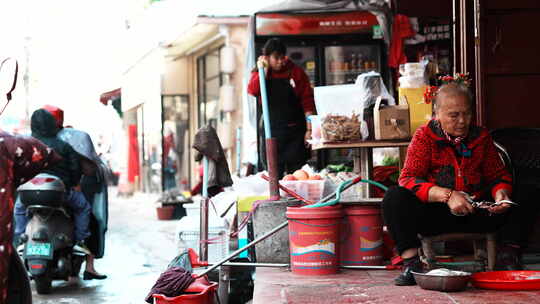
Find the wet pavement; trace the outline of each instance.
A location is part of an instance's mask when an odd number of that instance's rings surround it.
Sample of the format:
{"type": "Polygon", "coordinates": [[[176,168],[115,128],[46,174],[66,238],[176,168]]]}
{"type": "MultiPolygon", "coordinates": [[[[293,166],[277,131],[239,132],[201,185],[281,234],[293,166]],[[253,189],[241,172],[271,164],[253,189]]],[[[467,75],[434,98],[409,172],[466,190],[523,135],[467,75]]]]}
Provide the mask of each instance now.
{"type": "Polygon", "coordinates": [[[288,270],[281,269],[259,268],[256,273],[255,287],[253,304],[267,304],[280,303],[295,304],[360,303],[379,304],[395,303],[468,304],[498,304],[539,303],[540,291],[501,291],[476,289],[470,286],[463,292],[442,292],[422,289],[418,286],[394,286],[393,279],[399,274],[399,270],[342,270],[339,274],[323,276],[307,276],[297,275],[288,270]]]}
{"type": "Polygon", "coordinates": [[[38,295],[32,282],[33,298],[35,304],[86,304],[119,303],[125,304],[144,303],[144,298],[160,274],[174,257],[176,253],[175,231],[177,221],[158,221],[155,208],[156,195],[138,194],[131,198],[117,198],[115,189],[110,189],[109,229],[107,235],[106,251],[104,258],[96,260],[96,270],[108,275],[108,279],[86,281],[81,278],[84,267],[81,271],[80,278],[67,282],[54,280],[52,293],[48,295],[38,295]]]}

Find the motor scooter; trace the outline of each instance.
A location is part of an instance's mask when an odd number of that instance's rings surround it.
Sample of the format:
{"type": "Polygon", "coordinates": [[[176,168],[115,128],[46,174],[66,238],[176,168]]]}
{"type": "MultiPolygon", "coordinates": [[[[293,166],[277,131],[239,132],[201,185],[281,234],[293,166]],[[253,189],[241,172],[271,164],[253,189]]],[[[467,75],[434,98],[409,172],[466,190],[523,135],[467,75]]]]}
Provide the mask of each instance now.
{"type": "Polygon", "coordinates": [[[66,189],[61,179],[53,175],[41,173],[18,188],[19,197],[22,203],[27,209],[29,220],[25,233],[20,236],[21,244],[18,248],[19,255],[23,258],[24,263],[31,277],[35,282],[36,289],[39,294],[46,294],[51,293],[52,281],[58,279],[68,281],[69,277],[78,276],[83,261],[86,255],[91,253],[86,249],[75,245],[74,238],[74,227],[73,218],[64,201],[66,189]]]}

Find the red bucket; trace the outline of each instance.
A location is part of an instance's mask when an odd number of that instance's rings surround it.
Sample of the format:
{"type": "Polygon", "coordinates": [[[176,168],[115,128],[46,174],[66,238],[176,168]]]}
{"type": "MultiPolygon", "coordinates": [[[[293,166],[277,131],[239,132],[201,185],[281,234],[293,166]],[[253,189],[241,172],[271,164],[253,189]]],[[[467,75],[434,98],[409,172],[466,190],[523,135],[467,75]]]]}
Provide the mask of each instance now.
{"type": "Polygon", "coordinates": [[[341,245],[341,265],[373,266],[382,265],[383,251],[383,224],[381,216],[381,209],[377,206],[349,206],[344,209],[345,213],[345,219],[342,226],[343,234],[341,245]]]}
{"type": "Polygon", "coordinates": [[[293,273],[305,275],[324,275],[337,273],[339,266],[339,234],[343,213],[340,205],[337,206],[314,208],[287,207],[287,216],[289,224],[289,242],[291,258],[291,268],[293,273]]]}
{"type": "Polygon", "coordinates": [[[155,300],[155,304],[215,304],[215,294],[218,284],[218,283],[208,281],[207,277],[199,277],[191,284],[184,291],[185,294],[179,296],[173,297],[168,297],[164,295],[160,294],[154,294],[152,295],[155,300]]]}

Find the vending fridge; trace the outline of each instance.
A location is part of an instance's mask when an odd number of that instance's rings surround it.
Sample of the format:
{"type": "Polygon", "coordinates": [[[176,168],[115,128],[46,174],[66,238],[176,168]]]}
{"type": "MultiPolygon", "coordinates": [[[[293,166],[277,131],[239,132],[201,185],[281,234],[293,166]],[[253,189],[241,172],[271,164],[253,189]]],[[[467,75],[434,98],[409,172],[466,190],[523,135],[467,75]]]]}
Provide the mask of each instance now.
{"type": "Polygon", "coordinates": [[[357,75],[371,71],[376,71],[382,74],[384,80],[388,80],[389,73],[386,67],[386,50],[381,27],[376,16],[367,11],[350,11],[346,12],[288,13],[255,13],[255,42],[256,54],[260,55],[264,44],[269,38],[279,37],[286,45],[289,58],[304,69],[310,78],[312,85],[316,86],[354,83],[357,75]]]}
{"type": "MultiPolygon", "coordinates": [[[[359,74],[374,71],[380,73],[387,87],[391,88],[390,72],[387,66],[387,45],[383,36],[384,29],[387,25],[380,24],[380,18],[368,11],[341,11],[327,12],[321,11],[304,13],[268,12],[256,13],[254,20],[254,43],[256,58],[262,53],[262,47],[269,38],[280,38],[287,47],[287,55],[295,63],[304,69],[310,79],[312,87],[319,86],[347,84],[354,83],[359,74]]],[[[350,150],[334,150],[332,151],[320,151],[312,157],[311,163],[320,169],[328,164],[340,164],[352,159],[349,154],[350,150]]]]}

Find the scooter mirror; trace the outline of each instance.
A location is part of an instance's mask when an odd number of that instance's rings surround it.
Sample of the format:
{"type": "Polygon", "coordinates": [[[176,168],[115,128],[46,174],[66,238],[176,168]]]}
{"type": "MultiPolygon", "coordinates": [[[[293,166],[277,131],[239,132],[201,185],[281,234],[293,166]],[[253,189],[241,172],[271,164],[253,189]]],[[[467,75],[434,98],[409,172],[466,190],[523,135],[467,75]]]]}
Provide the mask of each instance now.
{"type": "Polygon", "coordinates": [[[0,105],[2,105],[1,112],[6,107],[2,104],[9,102],[11,99],[11,95],[16,86],[18,73],[18,64],[16,60],[12,58],[5,58],[0,61],[0,105]]]}

